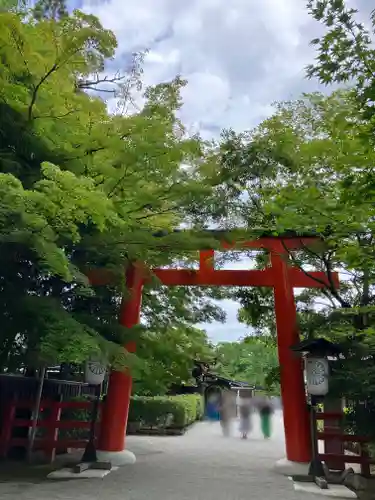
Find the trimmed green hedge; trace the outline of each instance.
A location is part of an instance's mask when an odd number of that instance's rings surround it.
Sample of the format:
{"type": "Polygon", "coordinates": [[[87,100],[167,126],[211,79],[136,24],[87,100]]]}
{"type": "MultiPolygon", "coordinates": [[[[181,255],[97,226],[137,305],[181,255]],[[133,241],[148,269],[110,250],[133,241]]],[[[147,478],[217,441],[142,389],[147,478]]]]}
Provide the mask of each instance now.
{"type": "MultiPolygon", "coordinates": [[[[132,424],[137,424],[138,429],[169,429],[182,430],[196,421],[202,419],[204,414],[204,406],[203,399],[200,395],[192,394],[187,395],[165,396],[148,397],[138,396],[132,397],[129,411],[128,424],[130,429],[132,424]]],[[[62,416],[62,420],[76,420],[89,421],[91,416],[91,411],[75,409],[73,410],[64,410],[62,416]]],[[[59,433],[60,437],[64,438],[81,439],[87,439],[89,435],[89,429],[71,429],[69,430],[61,429],[59,433]]],[[[75,398],[74,401],[81,400],[87,401],[87,398],[75,398]]]]}
{"type": "Polygon", "coordinates": [[[145,396],[134,396],[131,401],[128,419],[129,423],[138,423],[141,428],[161,428],[182,429],[196,421],[202,419],[204,410],[202,397],[200,395],[190,394],[188,395],[166,396],[147,397],[145,396]]]}

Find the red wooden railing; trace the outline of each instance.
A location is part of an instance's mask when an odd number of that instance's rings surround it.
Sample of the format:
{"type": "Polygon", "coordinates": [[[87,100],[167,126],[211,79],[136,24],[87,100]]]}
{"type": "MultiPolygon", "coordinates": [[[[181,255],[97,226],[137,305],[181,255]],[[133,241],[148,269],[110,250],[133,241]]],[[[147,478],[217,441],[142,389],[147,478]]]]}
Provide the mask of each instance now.
{"type": "MultiPolygon", "coordinates": [[[[79,401],[59,401],[45,400],[41,402],[40,417],[37,423],[37,428],[42,428],[45,432],[45,436],[36,438],[34,443],[33,450],[39,450],[43,451],[50,462],[54,461],[57,452],[67,449],[84,449],[88,441],[83,439],[65,438],[59,436],[59,430],[90,429],[90,421],[72,420],[61,420],[63,410],[90,410],[91,406],[91,402],[79,401]],[[47,409],[48,414],[47,418],[43,418],[47,409]]],[[[28,437],[13,437],[13,430],[16,428],[31,428],[34,420],[16,418],[16,412],[20,409],[26,409],[32,411],[34,405],[34,401],[11,401],[6,403],[2,410],[2,423],[0,431],[0,458],[5,458],[8,454],[9,450],[14,446],[27,447],[28,441],[28,437]]]]}
{"type": "MultiPolygon", "coordinates": [[[[84,449],[88,441],[84,439],[64,438],[59,435],[59,430],[90,429],[90,421],[74,420],[61,420],[62,412],[66,410],[90,410],[92,403],[83,401],[63,401],[43,400],[40,409],[41,414],[36,427],[45,431],[45,436],[36,438],[33,449],[43,451],[50,462],[54,461],[57,452],[66,449],[84,449]],[[48,413],[47,419],[43,417],[48,413]]],[[[364,437],[343,433],[339,430],[320,431],[316,434],[319,441],[340,441],[344,443],[359,443],[359,455],[340,453],[325,453],[319,454],[321,460],[329,464],[333,462],[340,464],[360,464],[363,476],[370,476],[370,465],[375,463],[375,459],[369,457],[366,446],[370,439],[364,437]]],[[[2,424],[0,430],[0,458],[5,458],[12,447],[16,446],[27,447],[28,437],[13,437],[13,429],[18,428],[30,428],[34,420],[16,418],[16,411],[23,408],[32,411],[35,401],[8,401],[2,409],[2,424]]],[[[343,421],[343,412],[317,412],[316,421],[343,421]]]]}
{"type": "MultiPolygon", "coordinates": [[[[375,464],[375,458],[370,458],[366,446],[370,441],[368,438],[345,433],[338,431],[336,432],[328,431],[321,431],[317,433],[318,440],[326,441],[331,440],[341,441],[343,443],[358,443],[359,449],[359,454],[345,454],[344,452],[339,454],[329,453],[325,453],[319,454],[321,460],[327,463],[332,462],[344,464],[361,464],[361,474],[367,477],[371,475],[370,466],[371,464],[375,464]]],[[[344,415],[340,412],[318,412],[316,415],[316,420],[324,421],[329,420],[336,420],[341,421],[344,415]]]]}

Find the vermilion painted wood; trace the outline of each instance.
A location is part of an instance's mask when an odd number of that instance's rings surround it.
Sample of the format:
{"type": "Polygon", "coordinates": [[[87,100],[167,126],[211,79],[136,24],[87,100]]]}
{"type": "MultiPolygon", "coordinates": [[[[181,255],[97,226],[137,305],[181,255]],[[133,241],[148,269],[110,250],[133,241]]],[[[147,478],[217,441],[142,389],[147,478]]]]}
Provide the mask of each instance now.
{"type": "Polygon", "coordinates": [[[9,447],[9,443],[12,435],[13,423],[15,416],[16,407],[15,406],[14,401],[9,401],[5,406],[2,412],[2,423],[0,431],[0,458],[6,458],[8,451],[9,447]]]}
{"type": "MultiPolygon", "coordinates": [[[[44,411],[44,410],[52,408],[57,402],[61,409],[91,409],[92,403],[88,401],[66,401],[56,402],[49,400],[42,400],[40,408],[40,411],[44,411]]],[[[26,400],[21,400],[16,402],[17,409],[32,409],[36,403],[34,401],[26,400]]]]}
{"type": "Polygon", "coordinates": [[[294,462],[305,463],[311,461],[311,435],[308,408],[306,402],[305,385],[303,375],[303,362],[301,357],[292,352],[291,347],[299,342],[299,336],[296,307],[294,298],[293,285],[282,243],[275,241],[271,256],[271,268],[274,280],[273,284],[275,304],[275,313],[277,332],[278,353],[280,368],[281,393],[283,404],[283,415],[285,434],[285,442],[287,459],[294,462]]]}
{"type": "Polygon", "coordinates": [[[170,286],[176,286],[180,285],[185,286],[254,286],[258,287],[263,286],[272,287],[273,281],[272,271],[254,270],[247,271],[237,270],[201,271],[189,270],[167,269],[156,269],[152,271],[158,279],[165,285],[170,286]]]}
{"type": "MultiPolygon", "coordinates": [[[[40,450],[44,452],[48,449],[62,449],[66,448],[79,449],[83,449],[86,447],[88,440],[79,440],[65,439],[51,440],[40,438],[36,438],[34,446],[34,450],[40,450]]],[[[28,439],[26,438],[12,438],[9,443],[9,448],[15,446],[26,447],[28,439]]]]}
{"type": "MultiPolygon", "coordinates": [[[[328,435],[331,434],[343,433],[342,425],[343,414],[339,417],[333,417],[323,420],[323,432],[328,435]]],[[[345,454],[345,444],[340,438],[334,439],[330,438],[324,440],[324,453],[329,454],[345,454]]],[[[328,398],[324,403],[324,411],[329,413],[332,412],[336,412],[343,413],[343,401],[339,398],[334,399],[328,398]]],[[[339,462],[327,462],[326,465],[331,470],[344,471],[345,465],[339,462]]]]}
{"type": "Polygon", "coordinates": [[[214,271],[214,250],[201,250],[199,253],[199,268],[202,273],[204,273],[214,271]]]}
{"type": "MultiPolygon", "coordinates": [[[[42,419],[37,422],[37,428],[43,428],[47,430],[47,434],[45,438],[36,438],[34,445],[34,449],[44,451],[51,462],[55,459],[56,450],[69,448],[78,449],[84,448],[88,440],[60,439],[58,433],[60,429],[90,428],[90,421],[60,421],[62,409],[90,409],[91,402],[67,401],[62,402],[60,401],[42,400],[41,409],[46,410],[50,410],[49,418],[45,420],[42,419]]],[[[17,408],[24,408],[33,409],[34,405],[34,401],[23,401],[13,401],[8,404],[7,410],[3,412],[4,424],[1,429],[0,438],[0,456],[6,458],[9,449],[13,446],[27,446],[28,438],[12,438],[12,429],[15,427],[32,427],[32,420],[15,418],[17,408]]],[[[100,422],[98,422],[97,429],[100,430],[100,422]]]]}
{"type": "MultiPolygon", "coordinates": [[[[44,428],[50,428],[67,429],[90,428],[90,421],[84,421],[62,420],[54,422],[51,422],[47,420],[39,420],[37,423],[37,427],[44,428]]],[[[24,419],[15,419],[13,425],[15,427],[31,427],[33,421],[24,419]]]]}
{"type": "Polygon", "coordinates": [[[53,401],[48,420],[48,425],[46,428],[47,432],[46,441],[46,445],[44,451],[49,460],[50,464],[54,462],[56,455],[56,446],[55,442],[59,441],[58,440],[59,434],[59,429],[57,425],[60,421],[62,410],[61,405],[60,407],[61,400],[59,401],[53,401]]]}
{"type": "MultiPolygon", "coordinates": [[[[269,268],[264,270],[207,270],[169,269],[154,269],[153,273],[164,285],[171,286],[176,286],[180,285],[187,286],[241,286],[272,287],[276,284],[273,269],[269,268]]],[[[293,288],[323,288],[329,285],[328,279],[324,273],[320,272],[312,272],[306,275],[298,269],[289,268],[288,271],[290,283],[293,288]]],[[[335,285],[338,281],[337,274],[334,278],[335,285]]]]}
{"type": "MultiPolygon", "coordinates": [[[[281,372],[281,387],[283,402],[287,458],[292,461],[307,462],[311,459],[310,440],[310,429],[304,388],[302,361],[292,353],[290,347],[298,342],[299,338],[293,288],[310,287],[338,286],[338,274],[333,272],[329,279],[324,273],[311,272],[307,274],[301,270],[288,266],[288,250],[296,249],[313,244],[318,239],[310,238],[261,238],[256,240],[233,243],[222,242],[221,249],[268,249],[271,257],[271,266],[261,270],[214,270],[214,250],[210,249],[201,250],[199,260],[199,270],[177,269],[155,269],[150,271],[140,264],[128,267],[126,281],[131,295],[124,299],[121,310],[120,323],[128,329],[139,322],[143,284],[150,281],[154,274],[165,286],[262,286],[273,287],[275,298],[275,308],[278,337],[278,349],[281,372]]],[[[104,408],[99,443],[99,449],[107,451],[123,451],[131,389],[131,377],[129,373],[112,372],[110,376],[109,390],[104,408]]],[[[97,270],[87,273],[92,285],[108,284],[112,278],[108,272],[97,270]]],[[[125,347],[133,353],[136,347],[133,343],[125,347]]]]}
{"type": "MultiPolygon", "coordinates": [[[[361,452],[360,456],[356,456],[356,460],[352,460],[352,455],[345,455],[345,450],[341,453],[328,453],[326,452],[320,456],[321,460],[325,460],[326,464],[336,464],[341,462],[341,464],[350,463],[357,463],[361,464],[361,474],[366,477],[371,476],[370,463],[368,460],[369,456],[365,446],[361,446],[361,452]],[[350,460],[346,459],[350,456],[350,460]],[[335,458],[340,457],[339,460],[335,458]]],[[[333,439],[339,440],[342,442],[351,442],[358,443],[361,445],[365,445],[370,441],[367,437],[344,434],[340,432],[329,431],[327,432],[318,432],[317,435],[318,439],[324,440],[326,449],[326,444],[329,443],[333,439]]],[[[342,420],[344,416],[342,412],[320,412],[316,414],[316,420],[324,420],[324,421],[333,419],[342,420]]]]}
{"type": "MultiPolygon", "coordinates": [[[[264,271],[254,270],[214,270],[214,250],[200,250],[199,257],[200,266],[199,270],[177,269],[164,269],[144,270],[144,280],[149,281],[154,273],[163,284],[171,286],[188,286],[273,286],[272,275],[267,267],[264,271]],[[246,279],[242,278],[246,272],[246,279]]],[[[222,249],[244,248],[273,250],[284,256],[287,250],[297,249],[309,245],[313,242],[313,238],[290,239],[278,240],[274,238],[261,238],[257,240],[244,242],[239,245],[221,242],[222,249]]],[[[304,272],[298,268],[288,267],[293,288],[301,288],[305,287],[322,288],[331,284],[326,274],[322,272],[304,272]]],[[[110,283],[114,275],[105,269],[88,270],[87,274],[92,284],[98,286],[110,283]]],[[[338,273],[334,272],[331,277],[332,283],[335,287],[339,286],[338,273]]]]}
{"type": "MultiPolygon", "coordinates": [[[[109,451],[122,451],[125,445],[126,431],[132,386],[132,379],[128,370],[123,372],[117,371],[110,372],[108,390],[105,402],[102,409],[102,417],[98,445],[100,450],[109,451]]],[[[119,321],[124,327],[129,328],[139,323],[142,298],[142,292],[144,280],[144,272],[141,266],[134,265],[129,267],[126,272],[126,280],[129,296],[124,297],[121,308],[119,321]]],[[[135,352],[136,346],[135,342],[130,342],[125,347],[128,352],[135,352]]]]}

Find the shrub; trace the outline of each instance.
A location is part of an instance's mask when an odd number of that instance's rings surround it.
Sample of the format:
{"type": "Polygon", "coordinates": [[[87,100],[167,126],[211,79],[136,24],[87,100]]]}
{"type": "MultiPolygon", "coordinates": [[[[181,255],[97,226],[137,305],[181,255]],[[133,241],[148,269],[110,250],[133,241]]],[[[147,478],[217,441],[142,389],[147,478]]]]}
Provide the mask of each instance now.
{"type": "Polygon", "coordinates": [[[196,403],[197,407],[196,412],[197,412],[196,416],[196,420],[202,420],[204,416],[204,401],[203,397],[199,395],[195,395],[196,399],[196,403]]]}
{"type": "MultiPolygon", "coordinates": [[[[151,428],[162,428],[183,429],[197,420],[202,419],[204,411],[203,399],[200,395],[192,394],[187,395],[165,396],[148,397],[144,396],[135,396],[131,398],[128,422],[140,424],[140,427],[151,428]]],[[[90,421],[91,415],[91,409],[78,409],[63,409],[61,420],[86,421],[90,421]]],[[[59,433],[60,438],[81,439],[87,439],[89,436],[89,429],[79,429],[61,429],[59,433]]],[[[87,401],[89,398],[81,397],[79,398],[74,398],[73,401],[87,401]]]]}
{"type": "Polygon", "coordinates": [[[136,422],[140,423],[141,427],[166,427],[182,429],[199,419],[203,417],[203,404],[201,396],[193,394],[187,395],[165,396],[148,397],[146,396],[134,396],[131,402],[129,414],[129,422],[136,422]]]}

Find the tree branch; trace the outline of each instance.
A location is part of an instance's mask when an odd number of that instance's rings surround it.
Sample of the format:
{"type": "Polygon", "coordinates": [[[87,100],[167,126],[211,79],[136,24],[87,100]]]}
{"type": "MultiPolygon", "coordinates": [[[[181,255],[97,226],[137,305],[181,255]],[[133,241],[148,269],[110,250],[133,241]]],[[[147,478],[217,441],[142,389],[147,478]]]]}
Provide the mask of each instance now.
{"type": "Polygon", "coordinates": [[[38,92],[43,83],[50,77],[52,73],[58,69],[58,65],[56,62],[50,69],[40,80],[36,86],[34,86],[34,89],[32,94],[32,98],[27,113],[29,123],[32,119],[32,111],[36,101],[38,92]]]}
{"type": "Polygon", "coordinates": [[[85,87],[86,90],[94,90],[98,92],[101,92],[115,94],[116,92],[116,90],[114,89],[110,90],[104,89],[94,88],[90,86],[85,87]]]}
{"type": "Polygon", "coordinates": [[[290,257],[291,259],[304,274],[311,279],[322,285],[324,285],[324,289],[330,292],[334,298],[338,301],[342,308],[351,308],[351,305],[341,297],[336,288],[334,283],[331,266],[329,258],[327,260],[325,257],[314,252],[308,247],[302,245],[303,249],[316,257],[323,262],[326,268],[326,272],[329,284],[322,280],[314,276],[313,276],[300,265],[297,260],[291,252],[287,247],[284,241],[282,240],[283,247],[290,257]]]}
{"type": "Polygon", "coordinates": [[[157,212],[156,212],[142,216],[136,218],[135,220],[138,221],[146,219],[160,215],[168,213],[180,208],[177,204],[176,206],[157,212]]]}
{"type": "Polygon", "coordinates": [[[39,119],[60,119],[64,118],[69,115],[74,113],[78,110],[71,110],[59,116],[48,115],[44,115],[36,116],[33,117],[34,120],[39,119]]]}
{"type": "MultiPolygon", "coordinates": [[[[122,75],[124,76],[116,76],[112,78],[108,78],[107,76],[103,78],[98,78],[97,76],[96,80],[82,80],[77,82],[76,87],[78,89],[91,89],[97,85],[103,83],[117,83],[125,79],[127,75],[122,75]]],[[[114,92],[113,90],[109,91],[110,90],[105,90],[95,89],[93,90],[108,92],[114,92]]]]}

